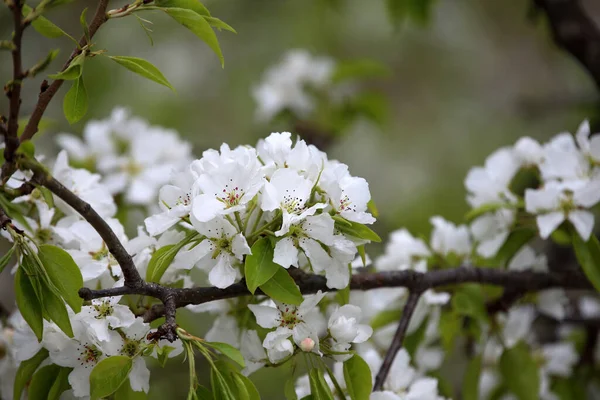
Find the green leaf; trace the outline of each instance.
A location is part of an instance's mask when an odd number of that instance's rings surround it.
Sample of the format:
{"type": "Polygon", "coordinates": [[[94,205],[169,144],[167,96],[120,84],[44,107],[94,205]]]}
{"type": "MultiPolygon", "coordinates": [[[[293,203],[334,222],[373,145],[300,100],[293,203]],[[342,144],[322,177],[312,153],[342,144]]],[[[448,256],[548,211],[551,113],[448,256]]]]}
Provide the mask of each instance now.
{"type": "Polygon", "coordinates": [[[148,396],[145,392],[141,391],[133,391],[129,379],[127,379],[119,388],[114,394],[114,400],[144,400],[148,398],[148,396]]]}
{"type": "Polygon", "coordinates": [[[131,71],[148,79],[158,83],[167,87],[174,91],[176,91],[158,68],[148,61],[141,58],[124,56],[109,56],[109,58],[131,71]]]}
{"type": "Polygon", "coordinates": [[[363,267],[366,267],[366,253],[364,244],[359,246],[357,246],[357,249],[362,261],[363,267]]]}
{"type": "Polygon", "coordinates": [[[351,400],[368,400],[372,389],[372,379],[370,367],[368,365],[357,353],[343,363],[343,367],[344,377],[351,400]]]}
{"type": "Polygon", "coordinates": [[[48,400],[48,395],[56,380],[62,368],[54,363],[40,368],[35,374],[32,379],[28,389],[28,400],[48,400]]]}
{"type": "Polygon", "coordinates": [[[86,20],[87,8],[85,8],[82,12],[80,16],[80,23],[86,39],[86,43],[90,44],[91,40],[91,39],[88,25],[86,20]]]}
{"type": "Polygon", "coordinates": [[[112,356],[101,361],[95,366],[90,375],[90,387],[92,400],[103,398],[108,396],[114,393],[125,383],[133,365],[132,359],[125,356],[112,356]]]}
{"type": "Polygon", "coordinates": [[[392,309],[390,310],[384,310],[375,315],[371,320],[369,324],[375,330],[383,327],[395,322],[396,323],[399,321],[402,314],[402,311],[399,309],[392,309]]]}
{"type": "Polygon", "coordinates": [[[15,246],[12,246],[0,259],[0,272],[1,274],[3,270],[11,260],[13,254],[15,250],[15,246]]]}
{"type": "Polygon", "coordinates": [[[20,400],[23,391],[25,387],[32,377],[39,366],[44,360],[48,358],[49,352],[43,348],[31,358],[22,362],[20,364],[15,377],[14,383],[13,396],[13,400],[20,400]]]}
{"type": "Polygon", "coordinates": [[[279,268],[278,270],[269,281],[260,286],[260,289],[271,298],[280,302],[293,305],[299,305],[302,303],[303,299],[301,292],[293,279],[285,269],[279,268]]]}
{"type": "Polygon", "coordinates": [[[377,207],[373,199],[372,199],[368,201],[367,206],[367,207],[370,212],[375,218],[379,217],[379,212],[377,207]]]}
{"type": "Polygon", "coordinates": [[[157,352],[158,360],[162,368],[163,367],[164,368],[169,357],[169,355],[175,348],[171,346],[166,345],[157,348],[157,352]]]}
{"type": "Polygon", "coordinates": [[[381,242],[381,238],[373,231],[365,225],[350,221],[345,221],[350,224],[342,223],[336,219],[336,228],[345,234],[361,239],[369,240],[375,242],[381,242]]]}
{"type": "Polygon", "coordinates": [[[573,232],[573,245],[578,262],[588,278],[595,288],[596,290],[600,292],[600,244],[597,237],[592,234],[587,242],[583,241],[577,232],[573,232]]]}
{"type": "Polygon", "coordinates": [[[54,49],[56,50],[51,50],[46,57],[31,68],[28,71],[27,75],[30,77],[34,77],[39,73],[46,69],[50,63],[54,60],[59,53],[59,49],[54,49]]]}
{"type": "Polygon", "coordinates": [[[343,289],[341,289],[336,292],[336,299],[339,304],[342,305],[348,304],[350,299],[350,285],[348,285],[343,289]]]}
{"type": "Polygon", "coordinates": [[[461,331],[461,326],[463,319],[454,312],[448,312],[446,311],[441,314],[440,318],[438,331],[439,331],[443,347],[446,352],[451,352],[454,348],[455,339],[457,338],[461,331]]]}
{"type": "Polygon", "coordinates": [[[63,299],[53,292],[51,288],[43,284],[42,287],[42,291],[43,297],[42,306],[48,318],[52,321],[68,336],[72,338],[74,335],[72,328],[70,319],[63,299]]]}
{"type": "Polygon", "coordinates": [[[42,341],[43,329],[43,316],[42,307],[29,276],[28,276],[21,264],[17,269],[14,282],[16,302],[19,310],[25,320],[37,337],[38,341],[42,341]]]}
{"type": "Polygon", "coordinates": [[[464,378],[463,382],[462,389],[463,400],[479,400],[479,382],[482,365],[482,360],[481,356],[477,356],[472,358],[467,367],[464,378]]]}
{"type": "Polygon", "coordinates": [[[286,380],[284,387],[284,394],[287,400],[298,400],[298,398],[295,389],[295,381],[293,377],[293,376],[286,380]]]}
{"type": "Polygon", "coordinates": [[[211,368],[211,386],[213,390],[214,400],[237,400],[234,394],[235,388],[235,384],[232,382],[228,382],[219,371],[219,370],[215,368],[211,368]]]}
{"type": "Polygon", "coordinates": [[[453,309],[457,314],[471,317],[486,324],[488,320],[488,316],[484,297],[480,286],[473,284],[465,284],[453,294],[451,302],[453,309]]]}
{"type": "Polygon", "coordinates": [[[314,368],[309,371],[309,380],[312,398],[315,400],[335,400],[332,393],[324,378],[323,373],[320,369],[314,368]]]}
{"type": "Polygon", "coordinates": [[[385,64],[369,59],[364,59],[362,60],[357,60],[342,62],[337,65],[332,77],[332,82],[337,83],[350,80],[386,77],[390,76],[390,69],[385,64]]]}
{"type": "Polygon", "coordinates": [[[56,74],[49,75],[49,78],[57,80],[78,80],[82,75],[83,70],[83,66],[85,59],[85,54],[81,53],[73,59],[67,68],[63,71],[56,74]]]}
{"type": "Polygon", "coordinates": [[[149,23],[147,24],[152,24],[152,22],[148,20],[142,18],[135,14],[134,15],[138,22],[143,29],[150,42],[151,46],[154,44],[153,39],[151,35],[152,31],[149,27],[146,26],[144,22],[149,23]]]}
{"type": "Polygon", "coordinates": [[[231,32],[237,34],[237,33],[234,28],[233,28],[229,25],[221,20],[217,18],[208,16],[204,16],[204,19],[212,26],[220,30],[223,29],[231,32]]]}
{"type": "Polygon", "coordinates": [[[35,146],[31,140],[26,140],[20,144],[17,150],[17,153],[23,154],[29,157],[33,158],[35,154],[35,146]]]}
{"type": "Polygon", "coordinates": [[[241,374],[237,373],[233,373],[233,375],[236,385],[243,384],[248,395],[248,400],[260,400],[261,398],[259,393],[256,387],[252,381],[247,377],[241,374]]]}
{"type": "Polygon", "coordinates": [[[146,277],[147,280],[151,282],[159,282],[162,276],[175,257],[177,253],[175,245],[168,245],[160,248],[155,251],[150,260],[148,266],[146,277]]]}
{"type": "Polygon", "coordinates": [[[500,358],[499,367],[504,383],[508,388],[512,392],[516,395],[519,400],[537,400],[539,391],[539,372],[538,367],[529,350],[525,343],[519,342],[517,345],[510,349],[505,350],[500,358]]]}
{"type": "Polygon", "coordinates": [[[506,203],[487,203],[473,209],[469,210],[465,216],[466,221],[470,223],[470,222],[479,217],[485,214],[497,211],[506,208],[506,203]]]}
{"type": "Polygon", "coordinates": [[[200,15],[210,17],[210,13],[208,9],[201,3],[197,0],[156,0],[155,3],[158,7],[165,8],[177,8],[188,9],[194,11],[200,15]]]}
{"type": "Polygon", "coordinates": [[[40,192],[44,200],[49,207],[50,208],[54,208],[55,205],[54,202],[53,194],[46,188],[41,186],[37,188],[40,192]]]}
{"type": "Polygon", "coordinates": [[[216,342],[205,342],[203,343],[219,351],[226,356],[231,359],[243,368],[245,367],[244,359],[240,351],[234,347],[226,343],[216,342]]]}
{"type": "Polygon", "coordinates": [[[507,239],[492,260],[492,265],[507,266],[518,251],[532,239],[536,235],[536,231],[532,229],[520,229],[510,233],[507,239]]]}
{"type": "MultiPolygon", "coordinates": [[[[57,38],[67,34],[60,28],[46,18],[42,16],[38,16],[30,23],[36,31],[42,35],[49,38],[57,38]]],[[[33,9],[27,5],[23,5],[22,11],[24,16],[28,16],[33,9]]]]}
{"type": "Polygon", "coordinates": [[[206,388],[200,385],[199,385],[197,389],[196,390],[196,395],[198,398],[198,400],[213,400],[213,394],[206,388]]]}
{"type": "Polygon", "coordinates": [[[78,290],[83,287],[83,280],[80,269],[74,261],[70,254],[58,247],[46,244],[39,246],[38,255],[51,281],[56,287],[66,302],[76,313],[80,312],[83,301],[78,294],[78,290]]]}
{"type": "Polygon", "coordinates": [[[165,12],[179,23],[187,28],[206,43],[217,55],[220,61],[222,66],[224,66],[224,59],[216,35],[208,21],[202,16],[196,12],[189,9],[179,8],[163,8],[164,13],[165,12]]]}
{"type": "Polygon", "coordinates": [[[61,367],[59,373],[48,394],[47,400],[58,400],[63,392],[64,392],[70,388],[70,385],[68,381],[68,375],[72,372],[73,368],[61,367]]]}
{"type": "Polygon", "coordinates": [[[65,96],[63,103],[63,110],[66,118],[71,125],[77,122],[87,113],[88,107],[88,103],[87,92],[84,85],[83,77],[79,77],[73,84],[65,96]]]}
{"type": "Polygon", "coordinates": [[[245,275],[247,287],[253,295],[256,290],[256,288],[269,281],[278,270],[282,269],[282,267],[273,262],[274,252],[273,246],[268,238],[262,238],[255,242],[251,249],[252,254],[247,256],[245,262],[245,275]]]}

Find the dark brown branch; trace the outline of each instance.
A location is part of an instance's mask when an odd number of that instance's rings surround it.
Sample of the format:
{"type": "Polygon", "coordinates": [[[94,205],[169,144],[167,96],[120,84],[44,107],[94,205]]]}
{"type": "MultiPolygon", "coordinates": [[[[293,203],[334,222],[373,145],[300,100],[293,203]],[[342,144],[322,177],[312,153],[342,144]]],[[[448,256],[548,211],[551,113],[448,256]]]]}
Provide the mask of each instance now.
{"type": "Polygon", "coordinates": [[[582,6],[579,0],[534,0],[535,6],[546,14],[548,18],[553,37],[556,43],[575,57],[589,73],[594,81],[598,89],[600,89],[600,30],[588,16],[582,6]]]}
{"type": "Polygon", "coordinates": [[[22,0],[13,0],[9,5],[13,18],[14,32],[12,41],[13,45],[12,53],[13,75],[12,81],[4,88],[9,99],[9,116],[5,134],[4,135],[5,140],[4,157],[6,161],[2,168],[1,174],[3,181],[15,171],[14,160],[14,156],[19,144],[17,133],[18,131],[18,123],[21,101],[21,89],[23,76],[22,63],[22,38],[23,34],[22,13],[22,0]]]}
{"type": "MultiPolygon", "coordinates": [[[[21,142],[31,139],[38,130],[39,123],[48,105],[54,96],[63,84],[64,80],[56,80],[39,94],[38,101],[32,114],[20,138],[21,142]]],[[[94,36],[101,25],[107,21],[106,11],[108,6],[109,0],[99,0],[95,14],[89,26],[89,32],[90,38],[94,36]]],[[[79,48],[75,48],[61,70],[64,71],[75,57],[81,53],[81,49],[88,43],[84,34],[79,41],[79,48]]]]}
{"type": "MultiPolygon", "coordinates": [[[[561,287],[567,289],[592,289],[591,285],[585,276],[581,273],[568,273],[556,272],[546,273],[527,271],[511,271],[488,268],[470,267],[461,267],[456,269],[436,270],[423,273],[410,270],[355,274],[351,277],[350,286],[353,290],[370,290],[379,288],[404,287],[414,291],[417,287],[423,290],[455,284],[468,283],[480,283],[505,287],[516,288],[523,292],[533,292],[554,287],[561,287]]],[[[241,281],[224,289],[213,287],[200,287],[185,289],[170,289],[175,295],[177,308],[219,300],[251,295],[246,286],[245,282],[241,281]]],[[[326,277],[305,273],[297,269],[291,269],[291,273],[303,294],[312,294],[318,291],[334,291],[326,286],[326,277]]],[[[143,290],[127,289],[112,289],[96,290],[84,289],[79,293],[85,300],[124,294],[151,295],[143,290]]],[[[164,315],[163,306],[155,306],[143,316],[148,321],[152,321],[164,315]]]]}
{"type": "Polygon", "coordinates": [[[81,199],[55,179],[42,171],[36,170],[32,181],[38,184],[44,186],[78,212],[97,232],[106,244],[109,251],[114,257],[121,267],[125,281],[125,287],[136,289],[142,287],[144,283],[136,268],[132,258],[128,253],[116,235],[102,217],[86,202],[81,199]]]}
{"type": "Polygon", "coordinates": [[[377,374],[373,388],[373,391],[378,391],[382,390],[384,382],[389,373],[394,360],[403,343],[410,320],[416,308],[422,292],[417,290],[418,291],[411,291],[407,301],[403,309],[399,324],[380,368],[377,374]]]}

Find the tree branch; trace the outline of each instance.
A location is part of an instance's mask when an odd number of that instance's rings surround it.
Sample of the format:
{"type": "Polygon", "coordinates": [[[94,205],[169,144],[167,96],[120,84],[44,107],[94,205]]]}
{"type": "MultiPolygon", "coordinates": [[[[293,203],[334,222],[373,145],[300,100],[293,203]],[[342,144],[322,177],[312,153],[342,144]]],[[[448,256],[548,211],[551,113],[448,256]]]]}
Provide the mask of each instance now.
{"type": "Polygon", "coordinates": [[[373,391],[380,391],[383,387],[384,382],[389,373],[394,360],[403,343],[410,320],[415,310],[421,295],[422,291],[417,290],[415,291],[411,291],[402,312],[401,318],[391,344],[387,351],[384,359],[375,380],[373,391]]]}
{"type": "MultiPolygon", "coordinates": [[[[39,123],[48,105],[54,96],[63,84],[64,80],[56,80],[49,86],[40,92],[36,106],[20,138],[21,142],[31,139],[38,130],[39,123]]],[[[89,32],[90,38],[94,36],[101,25],[105,23],[108,19],[106,15],[106,11],[108,6],[109,0],[100,0],[94,16],[89,26],[89,32]]],[[[61,70],[61,72],[65,70],[74,58],[81,53],[80,49],[88,43],[84,34],[79,41],[79,48],[75,48],[61,70]]]]}
{"type": "Polygon", "coordinates": [[[579,0],[534,0],[535,6],[547,15],[555,42],[562,48],[570,53],[578,60],[591,76],[600,91],[600,30],[587,15],[579,0]]]}
{"type": "Polygon", "coordinates": [[[12,54],[13,68],[13,80],[4,88],[9,99],[9,116],[5,134],[5,142],[4,157],[6,161],[2,168],[1,175],[3,179],[11,175],[15,171],[14,160],[14,155],[19,145],[19,141],[17,136],[18,128],[18,123],[21,101],[21,89],[23,76],[22,65],[22,37],[23,33],[22,14],[22,4],[21,0],[13,0],[9,5],[12,12],[14,29],[12,54]]]}

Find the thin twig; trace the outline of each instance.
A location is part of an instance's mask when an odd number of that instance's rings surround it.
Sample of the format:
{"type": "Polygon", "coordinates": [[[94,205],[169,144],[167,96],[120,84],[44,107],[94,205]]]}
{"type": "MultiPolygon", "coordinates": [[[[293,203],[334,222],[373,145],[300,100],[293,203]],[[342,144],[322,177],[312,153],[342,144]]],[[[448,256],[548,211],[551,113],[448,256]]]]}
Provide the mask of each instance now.
{"type": "Polygon", "coordinates": [[[416,308],[418,302],[422,293],[421,291],[411,291],[407,301],[403,309],[399,324],[380,368],[377,374],[373,388],[373,391],[380,391],[383,387],[384,382],[389,373],[394,360],[403,343],[410,320],[416,308]]]}
{"type": "MultiPolygon", "coordinates": [[[[48,105],[54,96],[63,84],[64,80],[55,80],[52,84],[40,92],[36,106],[20,138],[21,142],[31,139],[38,130],[39,123],[48,105]]],[[[89,32],[90,38],[94,36],[101,25],[105,23],[108,19],[106,15],[106,11],[108,6],[109,0],[100,0],[94,16],[89,26],[89,32]]],[[[79,41],[79,48],[75,48],[61,70],[64,71],[75,57],[81,53],[80,49],[87,44],[87,40],[84,34],[79,41]]]]}

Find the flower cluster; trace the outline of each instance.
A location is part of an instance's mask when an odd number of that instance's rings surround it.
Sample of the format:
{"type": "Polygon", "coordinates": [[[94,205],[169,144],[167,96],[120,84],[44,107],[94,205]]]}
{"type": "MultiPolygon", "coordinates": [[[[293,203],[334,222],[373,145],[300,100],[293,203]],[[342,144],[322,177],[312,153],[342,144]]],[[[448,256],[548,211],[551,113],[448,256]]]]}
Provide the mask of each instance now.
{"type": "Polygon", "coordinates": [[[305,116],[314,110],[315,102],[309,89],[322,91],[330,85],[335,65],[333,60],[323,57],[314,57],[304,50],[293,50],[288,52],[280,63],[270,68],[265,74],[264,81],[254,88],[252,93],[258,107],[257,118],[264,121],[269,121],[282,111],[287,110],[300,117],[305,116]]]}
{"type": "Polygon", "coordinates": [[[105,120],[89,122],[84,129],[83,140],[71,134],[58,134],[58,144],[66,150],[75,164],[101,174],[105,185],[113,195],[122,194],[125,202],[132,205],[148,206],[155,203],[159,188],[168,182],[172,174],[183,169],[191,160],[191,147],[189,143],[180,140],[178,135],[175,131],[156,126],[152,126],[142,119],[131,117],[126,109],[118,108],[112,112],[111,117],[105,120]]]}
{"type": "Polygon", "coordinates": [[[328,159],[326,154],[300,140],[293,144],[290,133],[273,133],[255,147],[241,146],[232,150],[225,143],[219,150],[206,150],[201,159],[193,161],[188,169],[161,188],[159,196],[161,212],[146,218],[145,225],[150,235],[155,236],[176,229],[185,229],[192,238],[177,254],[172,268],[189,269],[195,266],[207,272],[210,284],[223,289],[240,279],[245,256],[251,255],[251,247],[260,237],[268,237],[273,247],[272,261],[284,269],[295,267],[326,275],[328,287],[342,289],[350,282],[348,265],[357,255],[357,247],[368,241],[350,230],[356,225],[369,224],[375,221],[367,207],[370,197],[368,184],[364,179],[351,176],[346,165],[328,159]]]}

